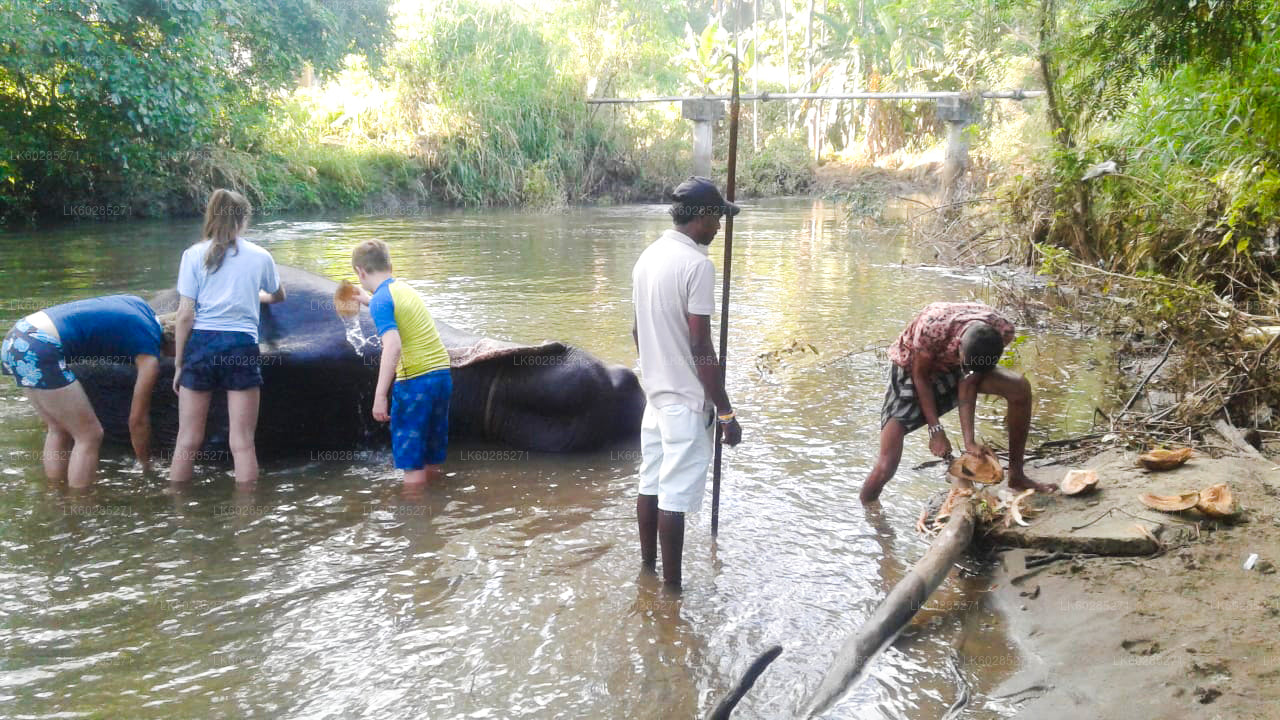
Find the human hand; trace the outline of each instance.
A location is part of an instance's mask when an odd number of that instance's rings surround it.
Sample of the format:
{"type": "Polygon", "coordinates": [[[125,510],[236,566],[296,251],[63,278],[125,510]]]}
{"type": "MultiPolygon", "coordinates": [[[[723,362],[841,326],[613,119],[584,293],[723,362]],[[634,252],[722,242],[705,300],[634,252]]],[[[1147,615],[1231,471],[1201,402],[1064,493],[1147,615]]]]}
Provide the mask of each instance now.
{"type": "Polygon", "coordinates": [[[372,412],[372,417],[379,422],[389,422],[388,401],[386,394],[379,394],[375,396],[372,412]]]}
{"type": "Polygon", "coordinates": [[[952,455],[952,448],[948,438],[944,430],[931,434],[929,442],[930,451],[935,457],[946,458],[952,455]]]}
{"type": "Polygon", "coordinates": [[[723,443],[731,447],[741,443],[742,429],[736,418],[727,423],[721,425],[723,443]]]}
{"type": "Polygon", "coordinates": [[[182,367],[178,365],[175,365],[172,386],[173,392],[176,394],[180,394],[179,389],[180,387],[179,382],[181,375],[182,367]]]}

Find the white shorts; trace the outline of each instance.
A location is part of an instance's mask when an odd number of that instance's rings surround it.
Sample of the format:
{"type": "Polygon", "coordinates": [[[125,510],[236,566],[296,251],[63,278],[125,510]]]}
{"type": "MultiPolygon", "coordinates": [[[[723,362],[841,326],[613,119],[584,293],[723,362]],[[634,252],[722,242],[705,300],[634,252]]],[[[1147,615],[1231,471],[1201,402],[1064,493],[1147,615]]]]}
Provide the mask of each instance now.
{"type": "Polygon", "coordinates": [[[641,433],[642,460],[639,472],[639,493],[645,495],[658,495],[658,509],[676,512],[692,513],[700,509],[704,493],[708,466],[713,456],[715,425],[714,411],[699,412],[682,405],[671,405],[659,409],[647,403],[642,422],[641,433]]]}

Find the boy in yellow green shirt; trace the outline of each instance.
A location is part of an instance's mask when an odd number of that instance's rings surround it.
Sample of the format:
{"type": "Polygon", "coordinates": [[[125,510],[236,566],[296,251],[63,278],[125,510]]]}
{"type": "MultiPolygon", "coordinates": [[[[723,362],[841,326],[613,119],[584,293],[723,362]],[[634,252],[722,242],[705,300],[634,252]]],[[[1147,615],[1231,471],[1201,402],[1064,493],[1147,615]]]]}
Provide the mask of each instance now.
{"type": "Polygon", "coordinates": [[[440,477],[440,467],[447,455],[449,401],[452,389],[449,355],[421,296],[407,284],[393,278],[388,246],[380,240],[367,240],[353,250],[352,263],[361,284],[360,302],[368,305],[376,330],[382,341],[382,354],[372,414],[376,421],[391,423],[392,449],[395,467],[404,471],[404,485],[419,485],[440,477]]]}

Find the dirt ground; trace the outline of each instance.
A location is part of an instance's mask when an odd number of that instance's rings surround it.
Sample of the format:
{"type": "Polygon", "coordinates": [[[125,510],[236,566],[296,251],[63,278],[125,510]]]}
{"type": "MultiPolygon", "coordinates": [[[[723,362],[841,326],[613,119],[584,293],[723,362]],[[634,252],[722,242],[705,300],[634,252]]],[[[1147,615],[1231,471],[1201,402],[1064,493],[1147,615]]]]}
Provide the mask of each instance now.
{"type": "MultiPolygon", "coordinates": [[[[1154,493],[1181,488],[1194,491],[1223,481],[1229,484],[1245,511],[1232,525],[1189,513],[1167,516],[1166,532],[1157,533],[1164,548],[1149,556],[1069,556],[1028,570],[1025,562],[1046,555],[1046,548],[1002,550],[990,593],[996,607],[1007,616],[1010,631],[1024,657],[1023,668],[991,693],[1018,705],[1019,716],[1039,720],[1093,718],[1133,720],[1175,718],[1280,719],[1280,535],[1280,462],[1209,449],[1217,458],[1201,455],[1183,467],[1166,473],[1119,472],[1131,469],[1136,453],[1109,452],[1072,467],[1099,467],[1100,488],[1106,488],[1109,477],[1127,476],[1122,484],[1146,483],[1154,493]],[[1253,570],[1242,569],[1251,553],[1261,556],[1253,570]]],[[[1055,480],[1068,468],[1054,465],[1031,471],[1038,478],[1055,480]]],[[[1105,513],[1106,502],[1093,501],[1093,515],[1105,513]]],[[[1051,502],[1033,526],[1055,512],[1051,502]]],[[[1112,496],[1135,494],[1128,486],[1112,496]]]]}

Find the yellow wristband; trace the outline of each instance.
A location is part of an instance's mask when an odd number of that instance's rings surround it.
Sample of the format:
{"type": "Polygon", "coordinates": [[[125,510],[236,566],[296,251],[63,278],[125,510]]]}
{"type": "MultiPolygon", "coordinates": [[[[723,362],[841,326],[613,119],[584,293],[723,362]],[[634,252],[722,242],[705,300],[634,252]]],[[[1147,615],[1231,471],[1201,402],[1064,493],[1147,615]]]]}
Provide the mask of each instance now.
{"type": "Polygon", "coordinates": [[[730,422],[736,418],[735,412],[731,410],[729,413],[723,414],[718,415],[718,420],[722,423],[726,423],[730,422]]]}

